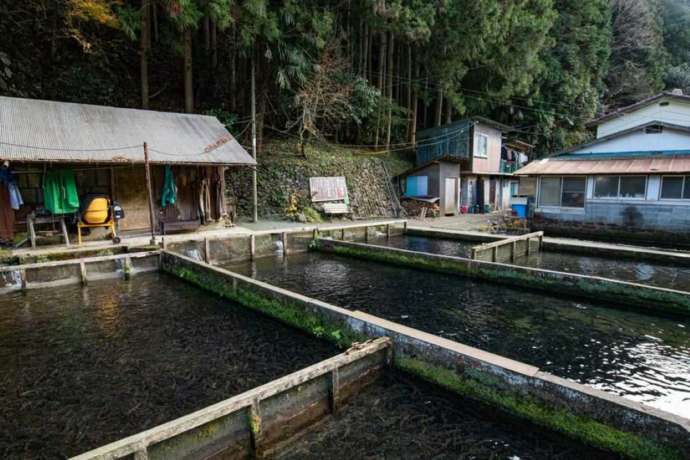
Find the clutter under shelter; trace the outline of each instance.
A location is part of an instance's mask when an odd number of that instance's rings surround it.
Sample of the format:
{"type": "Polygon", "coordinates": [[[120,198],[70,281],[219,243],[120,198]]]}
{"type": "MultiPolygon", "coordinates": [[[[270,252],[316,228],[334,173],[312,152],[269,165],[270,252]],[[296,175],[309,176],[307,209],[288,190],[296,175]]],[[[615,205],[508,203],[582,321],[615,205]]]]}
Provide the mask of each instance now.
{"type": "Polygon", "coordinates": [[[76,235],[80,237],[102,227],[110,238],[119,238],[119,231],[128,234],[155,232],[160,234],[183,230],[191,230],[217,222],[228,224],[232,211],[225,199],[225,172],[228,168],[253,166],[257,163],[215,117],[4,97],[0,97],[0,242],[14,246],[27,240],[34,245],[39,234],[53,232],[67,243],[76,235]]]}

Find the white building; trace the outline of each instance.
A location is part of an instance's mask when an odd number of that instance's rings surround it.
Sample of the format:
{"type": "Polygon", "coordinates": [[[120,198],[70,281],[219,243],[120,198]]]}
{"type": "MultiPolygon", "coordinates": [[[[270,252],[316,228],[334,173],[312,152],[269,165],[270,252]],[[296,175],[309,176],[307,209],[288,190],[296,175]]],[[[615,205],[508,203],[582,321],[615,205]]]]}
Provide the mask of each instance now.
{"type": "Polygon", "coordinates": [[[521,177],[521,187],[535,197],[535,226],[552,231],[580,229],[601,234],[617,230],[630,234],[643,233],[656,239],[661,235],[672,234],[675,240],[690,240],[690,207],[690,96],[675,91],[662,93],[603,116],[590,123],[597,131],[596,139],[549,158],[535,161],[515,172],[521,177]]]}

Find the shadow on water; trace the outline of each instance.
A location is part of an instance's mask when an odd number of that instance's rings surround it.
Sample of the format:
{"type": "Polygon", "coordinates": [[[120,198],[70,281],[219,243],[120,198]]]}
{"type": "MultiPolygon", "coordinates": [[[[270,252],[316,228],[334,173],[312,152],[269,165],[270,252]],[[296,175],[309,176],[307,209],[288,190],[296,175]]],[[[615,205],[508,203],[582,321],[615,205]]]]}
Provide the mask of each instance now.
{"type": "Polygon", "coordinates": [[[141,274],[128,281],[92,282],[86,288],[76,285],[0,296],[0,421],[0,458],[62,458],[80,453],[192,412],[337,354],[337,350],[329,344],[312,338],[284,325],[162,274],[141,274]]]}
{"type": "MultiPolygon", "coordinates": [[[[655,262],[648,262],[557,252],[544,251],[535,253],[527,257],[519,257],[514,264],[530,267],[609,278],[667,288],[682,290],[690,290],[690,268],[655,262]]],[[[457,240],[407,235],[394,237],[389,240],[379,239],[374,244],[383,245],[416,251],[462,257],[471,258],[471,248],[479,243],[457,240]]]]}
{"type": "Polygon", "coordinates": [[[604,305],[582,302],[475,281],[469,279],[318,253],[293,254],[286,259],[274,258],[259,259],[255,262],[228,266],[232,270],[353,310],[357,309],[469,345],[538,366],[546,371],[690,418],[690,321],[672,320],[608,308],[604,305]]]}

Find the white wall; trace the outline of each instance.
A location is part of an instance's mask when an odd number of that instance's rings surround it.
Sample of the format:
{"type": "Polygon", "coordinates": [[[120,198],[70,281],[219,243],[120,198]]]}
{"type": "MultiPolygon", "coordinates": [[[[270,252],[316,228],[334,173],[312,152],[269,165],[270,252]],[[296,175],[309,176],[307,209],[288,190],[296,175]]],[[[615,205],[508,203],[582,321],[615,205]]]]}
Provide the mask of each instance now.
{"type": "Polygon", "coordinates": [[[653,121],[658,121],[685,126],[690,126],[690,102],[683,102],[668,98],[663,98],[650,105],[607,121],[601,124],[597,128],[597,138],[599,138],[621,131],[653,121]],[[670,103],[666,106],[659,105],[666,102],[670,103]]]}
{"type": "Polygon", "coordinates": [[[674,150],[690,150],[690,133],[672,130],[668,128],[664,127],[662,133],[650,134],[646,134],[643,129],[603,142],[599,144],[581,148],[572,153],[605,153],[651,151],[674,150]]]}

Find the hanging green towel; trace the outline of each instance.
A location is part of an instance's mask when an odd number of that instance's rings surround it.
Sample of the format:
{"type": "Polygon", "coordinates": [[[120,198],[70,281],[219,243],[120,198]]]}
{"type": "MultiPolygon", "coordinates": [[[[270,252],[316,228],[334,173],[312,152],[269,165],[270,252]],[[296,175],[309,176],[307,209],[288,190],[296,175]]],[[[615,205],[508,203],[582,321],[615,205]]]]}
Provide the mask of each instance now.
{"type": "Polygon", "coordinates": [[[79,200],[74,173],[71,169],[64,169],[62,170],[52,170],[46,173],[43,185],[44,199],[44,204],[47,210],[56,215],[75,213],[79,208],[79,200]]]}
{"type": "Polygon", "coordinates": [[[176,202],[176,198],[177,190],[171,167],[168,165],[166,165],[164,173],[164,182],[162,192],[161,205],[163,209],[168,205],[174,205],[176,202]]]}

